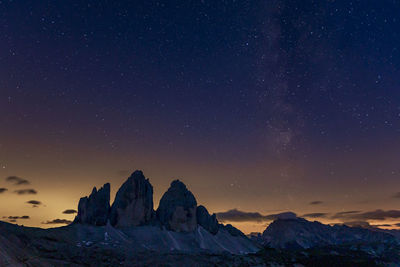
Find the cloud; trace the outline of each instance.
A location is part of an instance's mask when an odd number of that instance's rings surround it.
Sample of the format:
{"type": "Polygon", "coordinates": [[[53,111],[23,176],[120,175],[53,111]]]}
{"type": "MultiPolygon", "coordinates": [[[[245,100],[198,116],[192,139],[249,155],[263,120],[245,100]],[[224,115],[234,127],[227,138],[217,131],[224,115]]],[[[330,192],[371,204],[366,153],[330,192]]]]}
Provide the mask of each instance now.
{"type": "Polygon", "coordinates": [[[72,221],[65,219],[54,219],[54,220],[43,222],[41,223],[44,224],[70,224],[72,221]]]}
{"type": "Polygon", "coordinates": [[[385,210],[378,209],[378,210],[367,212],[362,213],[354,215],[354,218],[358,218],[366,220],[383,220],[387,219],[400,218],[400,210],[389,210],[385,211],[385,210]]]}
{"type": "Polygon", "coordinates": [[[310,205],[318,205],[323,203],[323,201],[313,201],[308,204],[310,205]]]}
{"type": "Polygon", "coordinates": [[[394,197],[392,198],[396,198],[400,199],[400,192],[398,192],[392,196],[394,197]]]}
{"type": "Polygon", "coordinates": [[[379,227],[391,227],[394,225],[388,224],[376,224],[378,225],[374,225],[372,226],[379,227]]]}
{"type": "Polygon", "coordinates": [[[378,209],[378,210],[366,212],[354,211],[336,213],[332,218],[336,219],[338,218],[342,219],[362,221],[375,220],[395,219],[400,218],[400,210],[386,210],[378,209]]]}
{"type": "Polygon", "coordinates": [[[9,189],[6,188],[0,188],[0,194],[5,192],[9,189]]]}
{"type": "Polygon", "coordinates": [[[220,212],[216,214],[217,218],[222,222],[228,221],[233,222],[256,222],[271,221],[279,219],[291,219],[298,218],[296,214],[292,212],[286,212],[275,214],[263,215],[257,212],[249,212],[241,211],[236,209],[232,209],[225,212],[220,212]]]}
{"type": "Polygon", "coordinates": [[[25,219],[30,219],[30,217],[26,215],[22,216],[8,216],[7,218],[10,220],[25,219]]]}
{"type": "Polygon", "coordinates": [[[266,220],[270,220],[285,219],[293,219],[297,218],[297,217],[296,213],[290,212],[284,212],[282,213],[266,215],[265,218],[266,220]]]}
{"type": "Polygon", "coordinates": [[[217,218],[222,222],[226,221],[237,222],[260,222],[265,220],[265,216],[264,216],[257,212],[250,212],[240,211],[236,209],[232,209],[225,212],[222,212],[216,213],[217,218]]]}
{"type": "Polygon", "coordinates": [[[34,205],[32,206],[34,207],[39,207],[37,206],[42,205],[42,202],[35,200],[29,200],[31,201],[27,201],[26,203],[34,205]]]}
{"type": "Polygon", "coordinates": [[[23,178],[16,176],[10,176],[6,178],[6,181],[9,182],[14,183],[16,185],[27,185],[31,183],[27,180],[23,178]]]}
{"type": "Polygon", "coordinates": [[[66,214],[72,214],[77,213],[77,211],[73,209],[69,209],[65,210],[61,213],[66,214]]]}
{"type": "Polygon", "coordinates": [[[344,218],[350,215],[357,214],[355,213],[359,213],[362,211],[358,211],[352,210],[354,211],[348,211],[338,212],[334,214],[331,218],[333,219],[337,219],[344,218]]]}
{"type": "Polygon", "coordinates": [[[400,223],[396,223],[396,224],[393,225],[395,226],[400,227],[400,223]]]}
{"type": "Polygon", "coordinates": [[[307,213],[309,214],[305,214],[300,217],[311,218],[324,218],[326,217],[328,213],[307,213]]]}
{"type": "Polygon", "coordinates": [[[16,190],[13,192],[19,195],[32,194],[37,194],[37,191],[34,189],[21,189],[20,190],[16,190]]]}

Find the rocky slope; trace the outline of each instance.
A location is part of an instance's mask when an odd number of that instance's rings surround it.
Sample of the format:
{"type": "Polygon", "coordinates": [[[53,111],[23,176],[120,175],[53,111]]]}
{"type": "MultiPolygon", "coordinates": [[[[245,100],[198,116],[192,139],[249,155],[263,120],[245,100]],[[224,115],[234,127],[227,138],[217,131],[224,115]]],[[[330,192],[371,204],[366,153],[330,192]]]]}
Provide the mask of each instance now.
{"type": "Polygon", "coordinates": [[[158,226],[143,226],[120,228],[115,228],[109,224],[105,226],[95,226],[77,223],[64,227],[46,229],[23,227],[7,223],[0,222],[0,266],[32,266],[36,267],[45,266],[400,266],[399,250],[386,251],[381,245],[373,247],[379,254],[350,245],[316,247],[307,249],[278,249],[266,248],[254,253],[242,253],[243,248],[251,249],[247,240],[239,236],[234,237],[221,226],[217,234],[213,235],[200,226],[194,232],[181,232],[167,231],[158,226]]]}
{"type": "Polygon", "coordinates": [[[232,266],[251,266],[260,265],[263,260],[243,252],[242,248],[248,251],[254,250],[254,245],[248,240],[242,238],[232,237],[224,230],[219,231],[217,235],[212,235],[201,227],[190,233],[167,231],[155,226],[142,226],[120,229],[113,227],[109,224],[105,226],[96,226],[75,223],[65,227],[46,229],[23,227],[3,222],[0,222],[0,266],[30,266],[34,267],[47,266],[213,266],[217,265],[232,266]]]}

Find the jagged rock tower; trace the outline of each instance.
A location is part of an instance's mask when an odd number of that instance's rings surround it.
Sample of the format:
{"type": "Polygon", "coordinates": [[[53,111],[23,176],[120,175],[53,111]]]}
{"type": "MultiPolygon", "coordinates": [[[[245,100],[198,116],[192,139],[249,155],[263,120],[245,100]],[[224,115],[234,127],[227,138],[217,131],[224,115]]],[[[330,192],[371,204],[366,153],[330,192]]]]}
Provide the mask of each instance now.
{"type": "Polygon", "coordinates": [[[96,187],[93,188],[92,192],[89,197],[84,197],[80,199],[78,206],[78,214],[73,222],[77,223],[88,224],[98,226],[106,225],[109,214],[110,204],[110,185],[111,184],[107,183],[97,191],[96,187]]]}
{"type": "Polygon", "coordinates": [[[201,205],[197,207],[196,211],[197,223],[212,234],[216,235],[219,229],[219,224],[216,218],[216,214],[210,215],[207,210],[204,206],[201,205]]]}
{"type": "Polygon", "coordinates": [[[174,180],[171,184],[170,188],[167,191],[162,197],[160,201],[159,206],[157,210],[157,217],[163,226],[164,225],[169,230],[180,232],[186,232],[195,230],[197,226],[197,220],[196,213],[197,203],[195,198],[182,182],[178,180],[174,180]]]}
{"type": "Polygon", "coordinates": [[[125,183],[121,186],[116,195],[115,201],[112,205],[110,215],[110,221],[113,226],[118,227],[126,227],[142,225],[149,223],[154,216],[153,203],[153,188],[148,179],[145,178],[142,171],[137,170],[129,177],[125,183]]]}

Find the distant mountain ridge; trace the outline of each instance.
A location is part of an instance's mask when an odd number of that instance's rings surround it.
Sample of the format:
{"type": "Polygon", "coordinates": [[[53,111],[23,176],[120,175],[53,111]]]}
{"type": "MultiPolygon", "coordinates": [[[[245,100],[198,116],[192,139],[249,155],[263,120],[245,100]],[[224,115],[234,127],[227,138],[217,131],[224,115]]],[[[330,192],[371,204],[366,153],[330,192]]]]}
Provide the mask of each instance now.
{"type": "Polygon", "coordinates": [[[378,243],[392,245],[398,245],[400,242],[395,235],[382,230],[376,229],[376,230],[357,227],[351,227],[344,225],[326,225],[316,221],[312,222],[302,218],[292,218],[288,219],[278,219],[272,222],[265,230],[262,234],[254,235],[250,236],[253,240],[265,246],[278,249],[306,249],[316,247],[336,245],[359,244],[374,244],[378,243]]]}

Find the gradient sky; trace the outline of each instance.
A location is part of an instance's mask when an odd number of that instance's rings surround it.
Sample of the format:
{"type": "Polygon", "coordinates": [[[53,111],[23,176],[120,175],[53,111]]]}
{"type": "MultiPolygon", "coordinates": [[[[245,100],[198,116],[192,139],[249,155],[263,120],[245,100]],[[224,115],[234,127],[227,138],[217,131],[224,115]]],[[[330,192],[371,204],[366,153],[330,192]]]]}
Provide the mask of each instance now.
{"type": "Polygon", "coordinates": [[[223,213],[226,222],[231,222],[245,232],[262,231],[271,220],[267,215],[290,211],[327,223],[360,221],[392,228],[400,221],[400,4],[398,0],[323,1],[272,0],[268,1],[203,0],[189,1],[6,1],[0,1],[0,219],[10,221],[12,216],[29,216],[29,219],[14,219],[19,224],[43,227],[63,225],[43,223],[57,219],[73,220],[74,214],[62,214],[65,209],[76,209],[79,198],[90,193],[93,186],[111,182],[113,199],[116,191],[134,169],[141,169],[154,186],[155,207],[174,177],[181,179],[210,212],[238,211],[223,213]]]}

